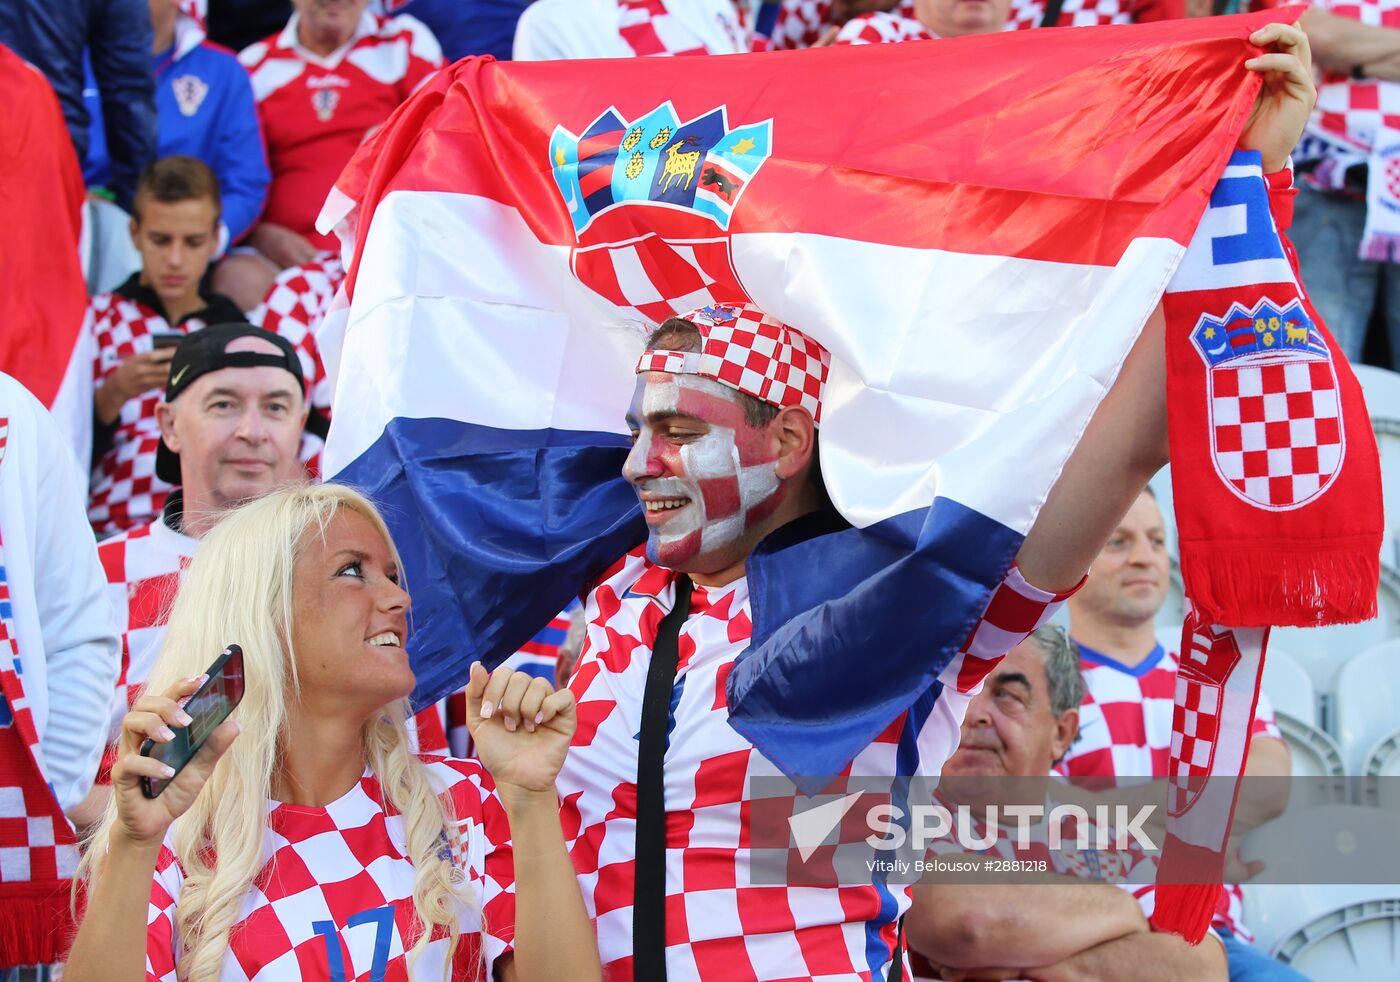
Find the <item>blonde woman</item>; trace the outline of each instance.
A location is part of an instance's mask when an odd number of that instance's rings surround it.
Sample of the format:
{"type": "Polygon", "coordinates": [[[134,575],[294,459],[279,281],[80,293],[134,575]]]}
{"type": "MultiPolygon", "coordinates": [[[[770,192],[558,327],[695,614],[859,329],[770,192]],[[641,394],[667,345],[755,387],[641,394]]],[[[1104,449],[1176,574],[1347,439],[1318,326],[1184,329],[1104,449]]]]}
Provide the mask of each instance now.
{"type": "Polygon", "coordinates": [[[172,610],[164,645],[143,697],[123,721],[119,759],[112,771],[114,797],[79,870],[89,885],[87,912],[66,968],[69,981],[288,979],[373,980],[588,979],[600,976],[594,938],[560,831],[554,781],[577,722],[572,695],[518,673],[473,668],[468,691],[468,722],[482,762],[416,756],[404,725],[414,678],[405,652],[409,599],[400,582],[398,557],[382,519],[369,501],[346,487],[324,484],[279,492],[235,510],[203,540],[172,610]],[[143,797],[140,778],[169,776],[165,766],[136,752],[145,738],[166,742],[189,720],[180,705],[203,681],[197,675],[231,641],[244,650],[246,690],[241,704],[157,799],[143,797]]]}

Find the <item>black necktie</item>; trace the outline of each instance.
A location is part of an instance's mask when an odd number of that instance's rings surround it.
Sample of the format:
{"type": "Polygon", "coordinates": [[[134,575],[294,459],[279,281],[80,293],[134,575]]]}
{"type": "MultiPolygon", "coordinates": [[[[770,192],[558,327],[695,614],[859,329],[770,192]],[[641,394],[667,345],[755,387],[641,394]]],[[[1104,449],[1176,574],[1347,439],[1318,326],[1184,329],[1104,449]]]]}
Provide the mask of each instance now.
{"type": "Polygon", "coordinates": [[[673,608],[658,625],[645,685],[639,737],[633,919],[634,951],[633,977],[639,982],[661,982],[666,979],[665,949],[666,945],[666,816],[664,794],[664,761],[670,705],[678,664],[678,636],[689,612],[693,582],[684,573],[675,580],[673,608]]]}

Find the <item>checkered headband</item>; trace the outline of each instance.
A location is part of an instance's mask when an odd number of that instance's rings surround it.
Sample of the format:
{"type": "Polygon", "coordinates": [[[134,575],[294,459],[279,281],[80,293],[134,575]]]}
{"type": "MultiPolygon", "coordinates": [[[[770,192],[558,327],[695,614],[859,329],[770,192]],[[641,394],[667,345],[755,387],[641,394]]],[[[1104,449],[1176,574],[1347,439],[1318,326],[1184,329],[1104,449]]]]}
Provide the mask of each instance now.
{"type": "Polygon", "coordinates": [[[648,349],[642,354],[636,369],[638,374],[651,371],[697,375],[709,378],[777,407],[801,406],[820,424],[821,402],[829,371],[830,354],[822,345],[749,304],[733,303],[708,305],[681,316],[700,331],[703,347],[697,352],[648,349]]]}

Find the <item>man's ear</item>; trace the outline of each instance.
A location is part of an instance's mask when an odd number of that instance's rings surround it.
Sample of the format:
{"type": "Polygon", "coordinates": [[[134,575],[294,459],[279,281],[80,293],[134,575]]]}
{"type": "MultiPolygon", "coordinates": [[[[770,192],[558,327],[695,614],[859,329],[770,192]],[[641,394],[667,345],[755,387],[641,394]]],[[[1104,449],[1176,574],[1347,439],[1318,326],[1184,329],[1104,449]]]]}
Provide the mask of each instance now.
{"type": "Polygon", "coordinates": [[[170,405],[161,400],[156,407],[156,416],[162,439],[173,453],[178,455],[181,451],[174,427],[174,411],[170,405]]]}
{"type": "Polygon", "coordinates": [[[1065,711],[1056,721],[1054,733],[1052,739],[1052,760],[1057,762],[1066,754],[1078,735],[1079,723],[1079,712],[1077,707],[1065,711]]]}
{"type": "Polygon", "coordinates": [[[130,238],[133,246],[139,250],[139,221],[134,215],[129,219],[128,226],[130,238]]]}
{"type": "Polygon", "coordinates": [[[770,424],[772,433],[778,449],[778,457],[775,468],[777,477],[785,480],[802,473],[812,458],[815,445],[815,424],[812,417],[806,410],[799,407],[787,407],[782,409],[770,424]]]}

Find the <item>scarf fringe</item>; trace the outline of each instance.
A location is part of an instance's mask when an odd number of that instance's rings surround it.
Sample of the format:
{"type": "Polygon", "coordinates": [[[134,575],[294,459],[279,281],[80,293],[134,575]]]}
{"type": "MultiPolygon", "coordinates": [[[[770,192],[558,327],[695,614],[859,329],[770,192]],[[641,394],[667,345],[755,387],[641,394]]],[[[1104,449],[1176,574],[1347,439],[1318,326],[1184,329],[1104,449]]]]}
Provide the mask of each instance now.
{"type": "Polygon", "coordinates": [[[0,964],[13,965],[47,964],[61,961],[66,954],[75,932],[69,906],[71,880],[0,883],[0,950],[3,954],[0,964]]]}
{"type": "Polygon", "coordinates": [[[1368,537],[1363,544],[1341,543],[1328,548],[1235,551],[1220,543],[1182,543],[1181,565],[1186,591],[1204,622],[1242,626],[1287,626],[1308,627],[1361,622],[1378,616],[1376,585],[1380,577],[1379,544],[1368,537]]]}
{"type": "Polygon", "coordinates": [[[1222,887],[1219,883],[1191,884],[1158,883],[1155,889],[1155,906],[1150,920],[1153,930],[1177,934],[1190,944],[1198,944],[1205,938],[1219,903],[1222,887]]]}
{"type": "Polygon", "coordinates": [[[1364,237],[1359,249],[1360,258],[1375,262],[1400,262],[1400,233],[1391,233],[1373,232],[1364,237]]]}

